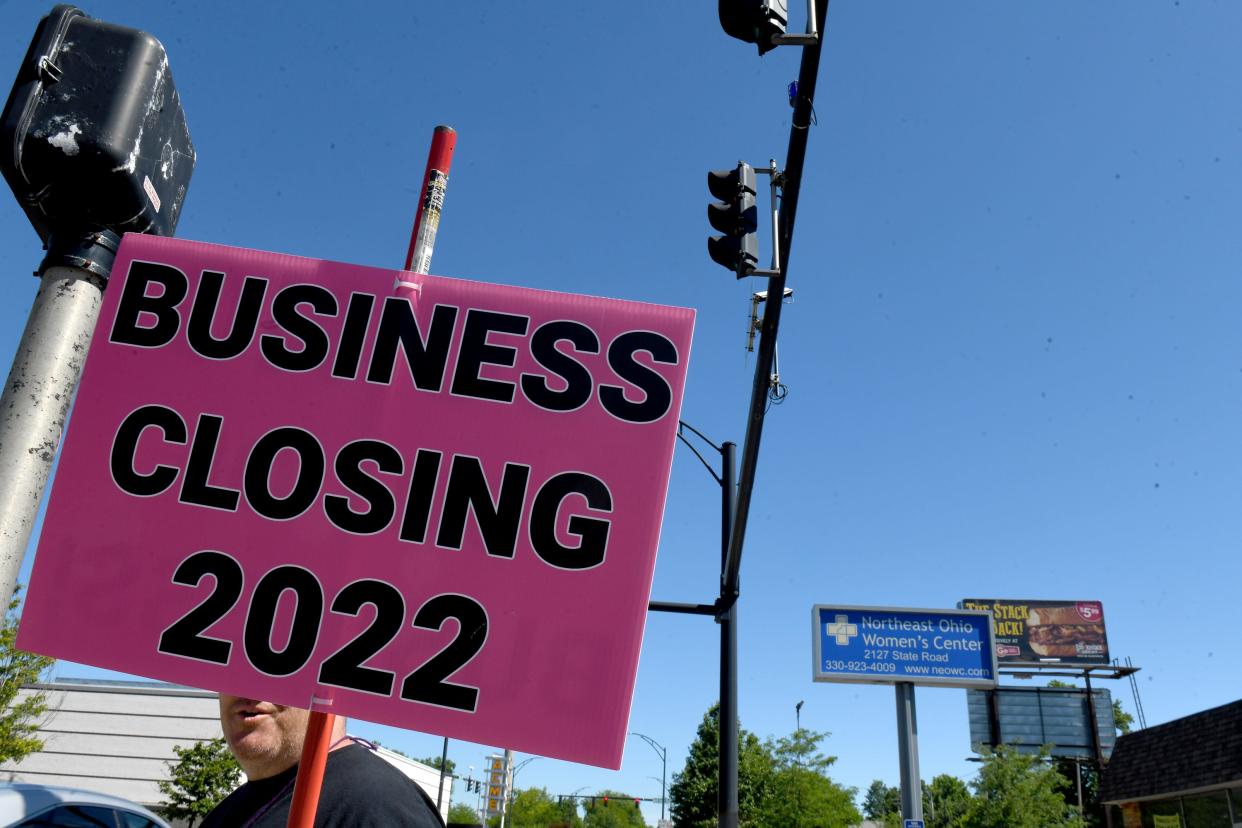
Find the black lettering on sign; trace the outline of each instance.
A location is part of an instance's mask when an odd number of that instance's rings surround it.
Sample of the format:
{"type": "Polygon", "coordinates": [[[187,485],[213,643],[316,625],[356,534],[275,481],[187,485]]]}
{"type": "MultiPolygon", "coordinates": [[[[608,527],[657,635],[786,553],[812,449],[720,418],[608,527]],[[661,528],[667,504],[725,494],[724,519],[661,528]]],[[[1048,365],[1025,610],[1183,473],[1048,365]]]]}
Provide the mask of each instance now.
{"type": "Polygon", "coordinates": [[[453,395],[511,403],[514,395],[514,383],[479,377],[481,365],[488,364],[512,367],[516,360],[516,348],[488,343],[488,335],[493,332],[516,335],[525,335],[529,322],[527,317],[470,308],[467,313],[458,354],[451,391],[453,395]]]}
{"type": "Polygon", "coordinates": [[[374,534],[387,528],[395,515],[395,503],[393,495],[385,485],[363,470],[362,463],[373,462],[378,472],[389,474],[400,474],[404,471],[402,457],[395,447],[381,441],[364,439],[346,444],[338,453],[334,462],[337,479],[352,492],[367,502],[369,508],[362,513],[351,510],[349,497],[332,494],[324,495],[324,511],[330,522],[344,531],[361,535],[374,534]]]}
{"type": "Polygon", "coordinates": [[[426,602],[416,613],[413,623],[414,627],[439,631],[450,617],[458,622],[458,630],[452,641],[435,656],[407,676],[402,683],[400,697],[409,701],[474,712],[478,704],[479,689],[473,686],[450,683],[446,680],[471,661],[485,644],[488,632],[488,616],[482,605],[467,596],[449,593],[435,596],[426,602]]]}
{"type": "Polygon", "coordinates": [[[255,669],[272,676],[288,676],[300,670],[311,659],[318,637],[324,600],[322,588],[313,573],[301,567],[289,565],[275,568],[262,577],[256,585],[247,615],[243,639],[247,658],[255,669]],[[288,639],[283,649],[277,651],[272,645],[271,638],[281,597],[287,591],[293,592],[296,601],[288,639]]]}
{"type": "Polygon", "coordinates": [[[393,672],[362,666],[367,660],[380,652],[402,629],[405,616],[405,606],[400,591],[390,584],[375,580],[363,580],[353,582],[344,587],[333,601],[330,612],[357,617],[368,603],[376,609],[371,624],[347,644],[322,662],[318,680],[322,684],[337,686],[383,696],[391,696],[395,677],[393,672]]]}
{"type": "Polygon", "coordinates": [[[574,514],[568,521],[568,531],[580,539],[577,547],[563,545],[557,537],[558,513],[566,498],[576,495],[584,498],[589,509],[610,513],[613,507],[611,494],[604,482],[592,475],[581,472],[566,472],[554,476],[544,483],[536,495],[532,506],[529,527],[531,544],[537,555],[548,564],[559,569],[582,570],[593,568],[604,562],[611,521],[574,514]]]}
{"type": "MultiPolygon", "coordinates": [[[[297,565],[282,565],[269,570],[256,585],[246,612],[241,642],[247,659],[253,668],[269,676],[289,676],[308,664],[320,640],[325,594],[315,574],[297,565]],[[283,646],[273,643],[273,633],[282,600],[291,592],[294,603],[288,637],[283,646]]],[[[448,619],[457,621],[457,631],[447,645],[407,675],[401,683],[400,699],[470,712],[477,709],[480,688],[447,681],[479,654],[488,637],[488,616],[482,605],[468,596],[447,592],[431,597],[417,610],[411,624],[415,628],[439,632],[448,619]]],[[[397,587],[379,580],[365,579],[346,584],[332,601],[330,613],[358,617],[369,604],[376,613],[362,631],[321,662],[318,677],[320,683],[387,697],[392,696],[396,672],[365,666],[367,662],[386,648],[403,630],[406,602],[397,587]]],[[[173,576],[173,583],[196,588],[207,575],[216,581],[207,597],[162,632],[157,652],[227,666],[233,642],[202,634],[236,606],[244,585],[243,569],[233,557],[210,549],[193,553],[179,564],[173,576]]]]}
{"type": "Polygon", "coordinates": [[[678,354],[672,342],[658,333],[649,331],[631,331],[619,335],[608,347],[608,363],[615,375],[643,393],[643,398],[637,402],[628,400],[624,387],[601,384],[598,393],[601,404],[612,415],[627,422],[647,423],[659,420],[671,407],[672,395],[671,388],[662,376],[635,359],[635,353],[645,352],[657,363],[675,365],[678,361],[678,354]]]}
{"type": "Polygon", "coordinates": [[[164,441],[184,445],[187,441],[186,425],[178,413],[172,409],[161,405],[147,405],[136,409],[124,418],[116,432],[110,456],[110,468],[113,481],[123,491],[133,496],[146,497],[158,495],[173,485],[180,471],[175,467],[159,464],[148,474],[139,474],[133,467],[138,442],[146,428],[154,427],[162,430],[164,441]]]}
{"type": "Polygon", "coordinates": [[[172,581],[183,586],[197,587],[204,577],[211,576],[214,580],[213,588],[206,598],[162,633],[159,640],[158,652],[204,662],[225,665],[229,663],[232,644],[228,640],[205,636],[203,632],[222,618],[237,603],[243,588],[243,570],[233,557],[217,551],[203,550],[188,556],[176,569],[172,581]]]}
{"type": "Polygon", "coordinates": [[[339,378],[353,380],[357,375],[360,358],[375,297],[369,294],[355,292],[351,294],[342,329],[332,370],[332,376],[339,378]]]}
{"type": "Polygon", "coordinates": [[[187,297],[188,281],[184,273],[170,265],[135,260],[130,266],[109,337],[110,342],[146,348],[157,348],[167,344],[175,337],[182,321],[176,307],[187,297]],[[154,325],[140,325],[143,313],[154,317],[154,325]],[[146,294],[150,285],[158,285],[163,289],[155,296],[146,294]]]}
{"type": "Polygon", "coordinates": [[[216,360],[227,360],[237,357],[248,348],[254,336],[268,283],[266,279],[250,276],[245,277],[240,297],[227,333],[224,339],[215,339],[212,330],[217,312],[225,274],[221,272],[204,270],[201,275],[187,327],[187,341],[194,351],[205,358],[216,360]]]}
{"type": "Polygon", "coordinates": [[[569,342],[577,352],[599,354],[600,343],[594,331],[579,322],[559,320],[542,324],[531,337],[531,356],[544,368],[560,379],[564,386],[562,390],[553,390],[546,377],[535,374],[523,374],[520,381],[523,394],[533,404],[548,411],[567,412],[579,409],[591,398],[593,387],[592,377],[588,369],[571,356],[558,349],[557,345],[562,341],[569,342]]]}
{"type": "Polygon", "coordinates": [[[389,384],[393,375],[398,345],[405,356],[410,375],[419,390],[437,392],[441,387],[458,309],[452,306],[438,305],[433,310],[431,323],[425,339],[421,336],[411,303],[407,298],[390,296],[385,301],[367,374],[367,382],[389,384]]]}
{"type": "Polygon", "coordinates": [[[514,463],[506,463],[502,476],[499,497],[493,502],[480,459],[457,454],[453,459],[443,505],[436,545],[442,548],[457,550],[461,548],[468,513],[472,513],[489,556],[513,558],[520,524],[530,467],[514,463]]]}
{"type": "Polygon", "coordinates": [[[315,502],[324,478],[325,458],[323,449],[313,434],[299,428],[290,426],[275,429],[262,436],[252,449],[246,461],[243,487],[247,502],[256,513],[265,518],[282,521],[295,518],[306,512],[315,502]],[[270,490],[270,473],[278,453],[291,449],[298,457],[298,471],[295,483],[288,495],[282,498],[274,496],[270,490]]]}
{"type": "Polygon", "coordinates": [[[236,511],[239,500],[239,490],[210,485],[209,477],[223,419],[218,415],[201,414],[197,423],[179,497],[179,502],[227,511],[236,511]]]}
{"type": "Polygon", "coordinates": [[[308,305],[315,315],[334,317],[338,310],[335,296],[328,289],[312,284],[294,284],[277,292],[272,304],[272,319],[288,334],[301,342],[302,346],[298,351],[289,348],[289,337],[269,334],[260,336],[260,349],[267,362],[278,368],[294,372],[309,371],[321,365],[328,355],[330,344],[328,335],[316,321],[300,313],[300,306],[308,305]]]}
{"type": "Polygon", "coordinates": [[[422,544],[425,538],[442,456],[441,452],[420,448],[417,452],[399,536],[400,540],[422,544]]]}

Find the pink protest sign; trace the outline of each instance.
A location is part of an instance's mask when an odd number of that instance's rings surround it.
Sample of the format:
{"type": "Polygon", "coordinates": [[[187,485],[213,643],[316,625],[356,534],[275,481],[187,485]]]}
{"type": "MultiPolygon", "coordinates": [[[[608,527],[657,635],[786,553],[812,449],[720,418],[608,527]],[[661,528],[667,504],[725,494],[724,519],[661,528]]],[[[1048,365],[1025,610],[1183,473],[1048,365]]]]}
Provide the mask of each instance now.
{"type": "Polygon", "coordinates": [[[42,532],[18,641],[24,649],[124,672],[612,768],[620,765],[694,324],[691,310],[478,283],[132,234],[121,246],[87,361],[42,532]]]}

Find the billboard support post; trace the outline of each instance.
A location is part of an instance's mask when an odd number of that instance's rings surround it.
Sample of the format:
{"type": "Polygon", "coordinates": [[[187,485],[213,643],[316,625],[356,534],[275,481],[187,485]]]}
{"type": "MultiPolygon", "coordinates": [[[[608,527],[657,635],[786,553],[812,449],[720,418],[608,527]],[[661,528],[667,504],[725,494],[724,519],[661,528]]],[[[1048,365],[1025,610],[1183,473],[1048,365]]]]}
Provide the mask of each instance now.
{"type": "Polygon", "coordinates": [[[918,756],[917,721],[915,702],[915,684],[908,682],[897,682],[895,686],[902,809],[903,819],[908,820],[923,820],[921,785],[918,756]]]}
{"type": "Polygon", "coordinates": [[[1090,679],[1090,671],[1084,671],[1085,686],[1086,692],[1087,719],[1092,738],[1092,745],[1097,771],[1103,767],[1103,755],[1095,708],[1095,702],[1090,679]]]}
{"type": "Polygon", "coordinates": [[[996,689],[986,691],[988,696],[989,731],[990,737],[990,746],[994,749],[1001,744],[1001,737],[999,703],[996,689]]]}

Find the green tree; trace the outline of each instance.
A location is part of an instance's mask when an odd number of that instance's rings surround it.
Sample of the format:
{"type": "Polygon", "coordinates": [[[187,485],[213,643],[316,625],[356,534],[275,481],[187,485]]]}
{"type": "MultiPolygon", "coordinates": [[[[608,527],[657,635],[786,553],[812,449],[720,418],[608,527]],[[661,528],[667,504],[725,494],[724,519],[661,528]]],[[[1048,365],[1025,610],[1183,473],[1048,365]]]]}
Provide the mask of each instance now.
{"type": "MultiPolygon", "coordinates": [[[[517,828],[547,828],[551,825],[566,823],[569,815],[561,803],[555,802],[544,788],[528,788],[517,792],[510,804],[510,818],[507,824],[517,828]]],[[[578,816],[574,812],[573,819],[578,816]]]]}
{"type": "MultiPolygon", "coordinates": [[[[1078,760],[1066,757],[1060,757],[1053,760],[1059,773],[1070,783],[1066,792],[1066,799],[1083,814],[1085,824],[1091,828],[1099,828],[1105,824],[1104,806],[1098,801],[1099,777],[1098,768],[1093,760],[1078,760]],[[1081,776],[1082,803],[1079,803],[1078,783],[1081,776]]],[[[1122,734],[1130,733],[1135,718],[1123,709],[1120,699],[1115,697],[1111,700],[1115,729],[1122,734]]],[[[1058,680],[1050,680],[1048,687],[1076,688],[1076,685],[1058,680]]]]}
{"type": "Polygon", "coordinates": [[[559,800],[557,804],[558,812],[558,820],[551,824],[559,828],[582,828],[583,824],[583,820],[578,811],[578,801],[575,797],[570,797],[559,800]]]}
{"type": "Polygon", "coordinates": [[[0,627],[0,762],[17,762],[43,747],[43,741],[36,736],[39,719],[47,709],[46,694],[42,692],[30,692],[20,701],[16,701],[19,691],[23,686],[37,681],[41,673],[54,663],[53,659],[19,650],[15,644],[18,622],[17,612],[20,602],[16,589],[0,627]]]}
{"type": "Polygon", "coordinates": [[[199,818],[204,817],[237,786],[240,780],[241,769],[229,751],[223,738],[218,737],[211,740],[199,742],[189,747],[174,746],[173,750],[178,759],[176,763],[169,761],[170,779],[158,781],[159,788],[166,798],[165,813],[172,818],[185,819],[191,828],[199,818]]]}
{"type": "Polygon", "coordinates": [[[479,824],[478,815],[475,810],[468,805],[460,802],[453,805],[448,812],[447,822],[451,824],[471,825],[475,825],[479,824]]]}
{"type": "Polygon", "coordinates": [[[1098,800],[1099,777],[1094,760],[1077,760],[1067,757],[1059,757],[1052,760],[1057,770],[1067,781],[1065,795],[1067,802],[1082,814],[1085,824],[1090,828],[1102,828],[1105,824],[1104,807],[1098,800]],[[1078,778],[1081,777],[1082,807],[1079,807],[1078,778]]]}
{"type": "MultiPolygon", "coordinates": [[[[415,759],[414,760],[438,770],[441,769],[441,756],[434,756],[432,757],[415,759]]],[[[453,776],[455,773],[455,763],[453,759],[448,759],[444,768],[446,776],[453,776]]],[[[385,749],[393,750],[391,747],[385,749]]],[[[400,753],[400,751],[393,751],[400,753]]],[[[403,753],[401,755],[408,755],[403,753]]]]}
{"type": "MultiPolygon", "coordinates": [[[[673,774],[669,792],[671,818],[677,828],[715,828],[717,821],[719,766],[719,704],[713,704],[705,714],[692,744],[683,770],[673,774]]],[[[773,759],[758,738],[739,726],[738,778],[739,822],[742,826],[758,825],[763,806],[770,800],[774,774],[773,759]]]]}
{"type": "Polygon", "coordinates": [[[891,814],[900,813],[901,803],[901,796],[899,788],[886,785],[883,781],[878,779],[873,781],[867,790],[863,803],[863,814],[867,819],[877,821],[885,821],[891,814]]]}
{"type": "Polygon", "coordinates": [[[597,792],[593,805],[588,799],[585,811],[585,817],[582,822],[583,828],[647,828],[645,821],[632,796],[611,790],[597,792]]]}
{"type": "Polygon", "coordinates": [[[956,828],[969,809],[972,797],[966,783],[954,776],[947,774],[941,774],[932,779],[931,785],[922,785],[924,820],[926,828],[956,828]]]}
{"type": "Polygon", "coordinates": [[[994,752],[984,752],[979,775],[971,784],[975,794],[959,824],[961,828],[1082,828],[1083,822],[1061,793],[1068,783],[1048,760],[1046,751],[1036,755],[1021,753],[1002,745],[994,752]]]}
{"type": "Polygon", "coordinates": [[[860,821],[861,816],[853,804],[856,790],[838,785],[828,777],[827,770],[837,759],[820,753],[820,745],[830,734],[800,728],[789,736],[769,740],[764,744],[772,759],[774,771],[769,799],[761,810],[757,822],[766,828],[787,828],[801,826],[816,826],[822,828],[845,828],[860,821]]]}

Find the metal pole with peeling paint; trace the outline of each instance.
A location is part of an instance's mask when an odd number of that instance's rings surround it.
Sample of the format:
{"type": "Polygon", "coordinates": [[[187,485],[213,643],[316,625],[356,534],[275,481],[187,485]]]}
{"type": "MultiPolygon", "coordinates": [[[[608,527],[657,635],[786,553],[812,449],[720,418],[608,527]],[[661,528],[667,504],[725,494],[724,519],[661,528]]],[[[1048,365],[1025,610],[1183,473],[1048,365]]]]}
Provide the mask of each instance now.
{"type": "MultiPolygon", "coordinates": [[[[102,301],[103,280],[88,270],[76,267],[57,266],[46,268],[0,400],[0,596],[9,597],[14,591],[70,405],[102,301]]],[[[115,253],[116,236],[109,234],[115,253]]]]}
{"type": "Polygon", "coordinates": [[[173,235],[196,158],[163,44],[145,32],[99,21],[70,5],[58,5],[39,22],[0,117],[0,169],[48,252],[38,271],[41,284],[0,399],[0,598],[12,595],[102,303],[102,295],[123,233],[132,232],[173,235]]]}

